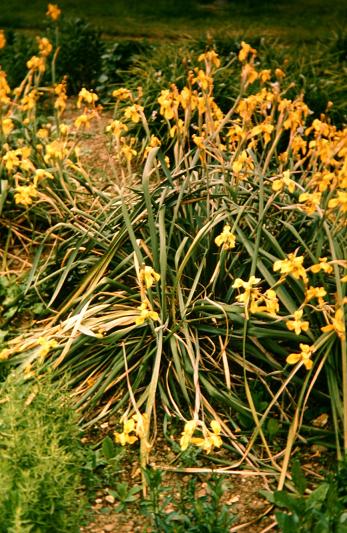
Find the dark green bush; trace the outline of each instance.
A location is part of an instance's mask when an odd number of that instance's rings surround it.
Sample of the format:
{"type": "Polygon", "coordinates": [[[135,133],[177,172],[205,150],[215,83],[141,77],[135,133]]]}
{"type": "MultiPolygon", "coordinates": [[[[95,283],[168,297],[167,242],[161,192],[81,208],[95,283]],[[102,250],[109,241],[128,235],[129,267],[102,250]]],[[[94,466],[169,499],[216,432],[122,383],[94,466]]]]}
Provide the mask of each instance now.
{"type": "Polygon", "coordinates": [[[2,49],[0,49],[0,68],[6,72],[8,81],[10,87],[15,87],[20,84],[24,77],[27,69],[26,64],[29,58],[37,52],[37,47],[34,38],[22,33],[12,31],[8,31],[6,34],[7,45],[2,49]]]}
{"type": "Polygon", "coordinates": [[[101,73],[102,61],[102,56],[104,49],[104,42],[102,41],[100,32],[89,23],[80,18],[65,20],[64,17],[60,23],[58,32],[52,29],[49,35],[51,42],[59,47],[59,51],[55,67],[57,81],[66,75],[68,82],[68,89],[71,94],[76,94],[82,87],[95,88],[99,77],[101,73]]]}

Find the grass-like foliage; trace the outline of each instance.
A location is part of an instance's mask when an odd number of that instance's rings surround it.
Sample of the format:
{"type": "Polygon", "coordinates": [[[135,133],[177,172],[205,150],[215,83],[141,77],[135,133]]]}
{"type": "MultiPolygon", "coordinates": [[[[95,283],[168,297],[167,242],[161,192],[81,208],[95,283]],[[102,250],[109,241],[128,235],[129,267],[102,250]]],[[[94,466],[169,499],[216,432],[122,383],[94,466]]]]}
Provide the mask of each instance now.
{"type": "Polygon", "coordinates": [[[56,383],[29,380],[21,377],[11,376],[1,386],[0,418],[1,452],[0,475],[0,532],[5,533],[22,533],[31,531],[52,532],[78,532],[83,508],[81,490],[82,478],[81,473],[85,460],[75,413],[67,396],[56,383]]]}
{"type": "Polygon", "coordinates": [[[269,466],[279,477],[279,489],[284,485],[294,441],[321,438],[336,447],[339,458],[347,448],[347,364],[345,322],[346,278],[346,129],[335,127],[326,114],[314,118],[301,93],[291,97],[283,68],[262,68],[255,49],[244,41],[231,59],[239,68],[238,88],[229,110],[221,107],[214,89],[223,66],[213,47],[187,64],[185,75],[153,96],[154,113],[147,115],[143,88],[114,90],[114,115],[106,127],[112,172],[118,183],[133,186],[128,193],[98,191],[80,162],[76,142],[98,113],[96,94],[82,88],[76,105],[81,111],[72,128],[64,123],[66,92],[63,82],[51,90],[55,112],[53,124],[37,130],[37,98],[41,71],[51,51],[48,42],[39,40],[40,55],[28,64],[28,74],[20,89],[12,94],[3,73],[2,106],[4,144],[1,170],[5,186],[2,197],[5,219],[19,236],[18,220],[28,222],[34,229],[48,226],[26,282],[25,294],[34,295],[53,313],[43,326],[10,340],[0,354],[3,365],[15,364],[27,372],[35,372],[37,363],[68,371],[78,407],[88,423],[115,412],[123,424],[123,431],[116,432],[116,441],[123,445],[139,442],[144,467],[154,441],[161,412],[181,418],[183,434],[176,436],[183,450],[194,444],[208,453],[226,443],[233,451],[233,467],[245,461],[253,468],[269,466]],[[277,453],[276,436],[288,439],[282,455],[277,453]],[[27,148],[20,131],[35,139],[34,150],[27,148]],[[16,113],[25,113],[24,126],[14,128],[16,113]],[[50,245],[49,254],[41,254],[45,243],[50,245]],[[322,425],[316,417],[328,413],[322,425]]]}

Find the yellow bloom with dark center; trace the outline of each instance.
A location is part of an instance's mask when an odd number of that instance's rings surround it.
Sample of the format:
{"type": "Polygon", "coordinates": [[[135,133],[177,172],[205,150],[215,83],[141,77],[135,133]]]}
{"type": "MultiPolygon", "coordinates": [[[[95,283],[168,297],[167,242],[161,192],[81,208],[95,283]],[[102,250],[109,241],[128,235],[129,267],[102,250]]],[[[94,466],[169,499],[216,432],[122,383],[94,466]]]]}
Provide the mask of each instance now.
{"type": "Polygon", "coordinates": [[[294,320],[288,320],[286,323],[287,328],[291,331],[294,331],[296,335],[298,335],[303,331],[308,331],[309,327],[309,323],[310,322],[301,320],[301,319],[303,315],[303,311],[301,308],[293,313],[294,320]]]}
{"type": "Polygon", "coordinates": [[[223,251],[224,250],[228,250],[234,248],[236,239],[235,236],[231,231],[231,229],[229,225],[225,225],[223,229],[222,233],[215,238],[215,242],[217,246],[222,246],[223,251]]]}
{"type": "Polygon", "coordinates": [[[58,20],[61,14],[61,9],[57,6],[59,5],[55,4],[49,3],[48,6],[47,10],[46,15],[54,21],[58,20]]]}
{"type": "Polygon", "coordinates": [[[287,364],[292,364],[303,363],[306,369],[309,370],[311,369],[313,365],[313,361],[311,359],[312,354],[315,352],[315,347],[300,343],[299,345],[302,352],[298,353],[293,353],[289,355],[288,356],[286,360],[287,364]]]}

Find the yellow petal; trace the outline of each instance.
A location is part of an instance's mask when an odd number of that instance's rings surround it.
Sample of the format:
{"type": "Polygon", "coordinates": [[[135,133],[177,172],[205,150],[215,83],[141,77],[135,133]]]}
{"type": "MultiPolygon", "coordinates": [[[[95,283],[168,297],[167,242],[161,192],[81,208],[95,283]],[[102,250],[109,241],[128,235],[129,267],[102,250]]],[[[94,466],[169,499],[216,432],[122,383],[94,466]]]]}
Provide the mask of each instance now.
{"type": "Polygon", "coordinates": [[[289,364],[295,364],[299,362],[302,359],[301,354],[297,354],[293,353],[294,354],[291,354],[287,357],[286,362],[289,364]]]}

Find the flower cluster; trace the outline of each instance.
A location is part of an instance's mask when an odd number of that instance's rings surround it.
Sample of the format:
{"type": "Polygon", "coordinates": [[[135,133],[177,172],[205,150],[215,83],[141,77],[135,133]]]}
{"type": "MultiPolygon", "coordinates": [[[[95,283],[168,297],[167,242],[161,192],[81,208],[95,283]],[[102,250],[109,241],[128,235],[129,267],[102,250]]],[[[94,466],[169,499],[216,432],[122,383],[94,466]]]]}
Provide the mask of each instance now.
{"type": "Polygon", "coordinates": [[[203,422],[194,419],[187,422],[186,423],[180,439],[180,444],[182,451],[186,450],[189,445],[194,445],[202,449],[208,454],[215,448],[220,448],[223,443],[220,435],[221,433],[221,427],[217,420],[212,420],[210,424],[210,428],[209,430],[203,422]],[[202,437],[194,437],[193,435],[198,427],[200,427],[203,435],[202,437]]]}
{"type": "Polygon", "coordinates": [[[124,446],[127,444],[133,444],[139,439],[145,438],[148,432],[148,417],[146,413],[142,414],[139,413],[135,414],[129,419],[125,417],[123,421],[123,430],[121,433],[117,432],[114,432],[115,442],[124,446]]]}

